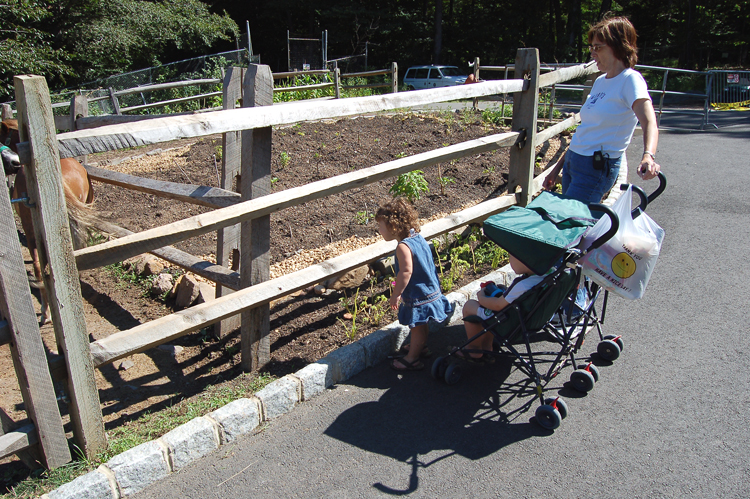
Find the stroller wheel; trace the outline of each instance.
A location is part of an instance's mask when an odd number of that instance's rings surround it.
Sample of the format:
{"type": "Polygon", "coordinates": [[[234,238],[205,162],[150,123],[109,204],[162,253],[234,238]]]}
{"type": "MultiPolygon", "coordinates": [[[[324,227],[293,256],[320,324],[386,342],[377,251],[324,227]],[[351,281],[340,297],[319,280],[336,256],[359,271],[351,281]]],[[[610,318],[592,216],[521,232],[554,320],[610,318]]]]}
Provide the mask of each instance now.
{"type": "Polygon", "coordinates": [[[607,340],[611,340],[617,343],[621,353],[624,349],[624,343],[621,336],[611,335],[607,335],[602,339],[607,340]]]}
{"type": "Polygon", "coordinates": [[[566,418],[568,414],[568,407],[566,402],[560,397],[551,397],[546,399],[545,400],[545,404],[553,407],[557,409],[562,419],[566,418]]]}
{"type": "Polygon", "coordinates": [[[446,383],[450,385],[456,384],[460,380],[461,376],[461,368],[460,364],[454,362],[449,364],[445,370],[444,378],[446,383]]]}
{"type": "Polygon", "coordinates": [[[537,422],[544,428],[550,430],[554,430],[560,426],[562,419],[560,412],[557,409],[550,405],[545,404],[538,407],[535,414],[537,422]]]}
{"type": "Polygon", "coordinates": [[[446,368],[447,366],[445,362],[446,358],[445,356],[441,356],[436,359],[433,364],[431,370],[431,374],[434,379],[439,380],[443,380],[445,375],[446,368]]]}
{"type": "Polygon", "coordinates": [[[585,369],[586,370],[591,373],[593,377],[595,382],[599,382],[600,374],[598,369],[593,363],[589,363],[585,369]]]}
{"type": "Polygon", "coordinates": [[[617,359],[620,355],[621,351],[618,344],[614,340],[605,339],[598,344],[597,349],[597,353],[604,359],[609,361],[613,361],[617,359]]]}
{"type": "Polygon", "coordinates": [[[596,381],[594,375],[586,369],[578,369],[572,373],[570,377],[570,381],[573,386],[577,391],[581,392],[586,393],[592,390],[596,381]]]}

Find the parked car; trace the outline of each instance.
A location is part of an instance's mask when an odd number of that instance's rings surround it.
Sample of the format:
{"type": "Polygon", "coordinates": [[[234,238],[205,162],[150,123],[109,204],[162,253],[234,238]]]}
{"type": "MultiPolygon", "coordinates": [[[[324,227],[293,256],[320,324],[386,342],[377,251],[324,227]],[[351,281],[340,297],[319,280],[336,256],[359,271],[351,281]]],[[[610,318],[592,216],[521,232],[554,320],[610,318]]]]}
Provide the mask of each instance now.
{"type": "Polygon", "coordinates": [[[408,90],[442,87],[463,84],[467,77],[458,67],[452,66],[443,66],[428,65],[424,66],[413,66],[407,69],[403,81],[408,90]]]}

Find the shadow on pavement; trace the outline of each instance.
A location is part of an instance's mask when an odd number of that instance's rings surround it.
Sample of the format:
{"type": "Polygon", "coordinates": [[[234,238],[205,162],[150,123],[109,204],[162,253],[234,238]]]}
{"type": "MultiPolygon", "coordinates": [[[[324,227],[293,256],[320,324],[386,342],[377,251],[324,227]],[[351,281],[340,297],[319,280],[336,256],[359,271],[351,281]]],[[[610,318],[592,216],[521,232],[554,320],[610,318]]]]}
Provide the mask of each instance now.
{"type": "MultiPolygon", "coordinates": [[[[362,388],[377,388],[386,390],[379,400],[355,405],[341,414],[325,431],[326,435],[367,451],[383,455],[405,463],[411,467],[409,482],[402,490],[377,482],[372,486],[384,493],[399,495],[411,493],[419,487],[418,471],[452,455],[458,454],[472,460],[478,460],[518,441],[552,434],[532,420],[538,401],[534,396],[535,388],[514,369],[510,358],[501,357],[493,364],[481,366],[467,365],[459,384],[451,386],[433,379],[430,374],[430,368],[435,358],[464,336],[462,325],[445,328],[429,337],[428,343],[436,355],[425,361],[425,370],[403,373],[393,371],[386,362],[349,379],[349,384],[362,388]]],[[[549,391],[555,391],[562,387],[549,385],[549,391]]]]}

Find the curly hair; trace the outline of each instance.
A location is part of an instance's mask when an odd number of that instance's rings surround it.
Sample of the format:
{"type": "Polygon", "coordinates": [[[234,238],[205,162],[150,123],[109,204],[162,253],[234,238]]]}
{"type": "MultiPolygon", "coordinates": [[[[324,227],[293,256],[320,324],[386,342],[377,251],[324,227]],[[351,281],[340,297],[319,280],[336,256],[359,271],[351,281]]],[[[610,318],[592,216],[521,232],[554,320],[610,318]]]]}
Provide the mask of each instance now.
{"type": "Polygon", "coordinates": [[[588,41],[590,45],[594,38],[598,37],[608,46],[612,49],[614,56],[625,64],[626,67],[633,68],[636,64],[638,59],[637,52],[637,37],[636,30],[628,19],[624,17],[614,17],[608,18],[606,17],[590,28],[588,32],[588,41]]]}
{"type": "Polygon", "coordinates": [[[418,215],[412,204],[404,198],[399,197],[381,206],[377,211],[375,217],[377,221],[384,220],[399,240],[403,239],[409,236],[410,229],[414,229],[418,233],[420,229],[418,215]]]}

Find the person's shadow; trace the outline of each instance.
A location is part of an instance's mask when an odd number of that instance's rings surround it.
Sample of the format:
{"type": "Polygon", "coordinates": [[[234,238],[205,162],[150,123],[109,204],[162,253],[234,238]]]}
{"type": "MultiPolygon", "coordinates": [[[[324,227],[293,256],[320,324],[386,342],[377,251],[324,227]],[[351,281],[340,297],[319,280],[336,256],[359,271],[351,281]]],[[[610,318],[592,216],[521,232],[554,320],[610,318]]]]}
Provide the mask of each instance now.
{"type": "MultiPolygon", "coordinates": [[[[398,374],[385,363],[368,370],[349,380],[350,384],[366,388],[388,388],[378,401],[359,404],[343,412],[323,433],[327,435],[367,451],[390,457],[411,466],[410,483],[402,490],[379,482],[372,485],[379,491],[395,495],[409,494],[417,489],[419,484],[418,471],[455,454],[474,460],[487,456],[510,444],[535,436],[544,436],[552,434],[531,420],[538,403],[534,384],[514,368],[509,357],[500,357],[494,363],[482,366],[464,365],[462,378],[456,385],[450,386],[431,377],[430,368],[436,356],[425,360],[425,371],[398,374]],[[426,462],[419,456],[434,455],[435,451],[445,451],[443,455],[426,462]]],[[[458,344],[460,337],[465,338],[462,326],[453,326],[431,335],[428,343],[434,352],[446,352],[448,343],[458,344]]]]}

